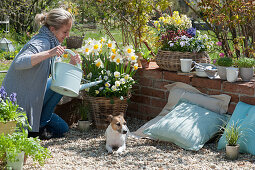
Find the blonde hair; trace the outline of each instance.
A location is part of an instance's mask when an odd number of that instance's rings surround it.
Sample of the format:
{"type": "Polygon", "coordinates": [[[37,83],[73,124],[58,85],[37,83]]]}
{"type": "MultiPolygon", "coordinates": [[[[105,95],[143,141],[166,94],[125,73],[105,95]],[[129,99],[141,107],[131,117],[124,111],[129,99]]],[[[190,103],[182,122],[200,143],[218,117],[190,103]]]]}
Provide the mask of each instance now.
{"type": "Polygon", "coordinates": [[[35,22],[39,25],[44,25],[48,27],[52,26],[56,29],[58,29],[63,25],[67,24],[69,21],[73,21],[73,16],[67,11],[61,8],[57,8],[52,10],[47,13],[37,14],[35,17],[35,22]]]}

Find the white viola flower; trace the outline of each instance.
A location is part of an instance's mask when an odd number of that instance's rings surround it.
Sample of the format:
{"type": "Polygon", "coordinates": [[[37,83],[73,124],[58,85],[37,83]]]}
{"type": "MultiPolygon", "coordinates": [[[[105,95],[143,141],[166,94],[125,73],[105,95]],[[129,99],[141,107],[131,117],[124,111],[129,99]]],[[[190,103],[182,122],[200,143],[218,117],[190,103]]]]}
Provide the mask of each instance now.
{"type": "Polygon", "coordinates": [[[114,77],[117,78],[121,77],[120,76],[120,72],[116,71],[114,73],[114,77]]]}
{"type": "Polygon", "coordinates": [[[122,96],[121,95],[120,100],[124,100],[124,97],[122,96]]]}
{"type": "Polygon", "coordinates": [[[95,65],[99,68],[99,67],[104,68],[104,65],[101,59],[99,57],[98,59],[94,61],[95,65]]]}
{"type": "Polygon", "coordinates": [[[126,81],[129,80],[129,74],[126,74],[124,77],[124,78],[126,81]]]}
{"type": "Polygon", "coordinates": [[[101,87],[100,86],[99,91],[101,91],[105,88],[103,87],[101,87]]]}
{"type": "Polygon", "coordinates": [[[170,42],[169,41],[169,46],[172,47],[174,46],[174,43],[170,42]]]}
{"type": "Polygon", "coordinates": [[[115,86],[118,87],[119,87],[121,83],[119,82],[121,81],[115,81],[115,86]]]}
{"type": "Polygon", "coordinates": [[[121,84],[125,84],[126,82],[127,81],[123,78],[121,78],[120,81],[121,84]]]}
{"type": "Polygon", "coordinates": [[[95,94],[99,94],[99,90],[95,90],[95,94]]]}
{"type": "Polygon", "coordinates": [[[104,80],[108,81],[106,80],[108,80],[108,76],[104,76],[104,80]]]}
{"type": "Polygon", "coordinates": [[[185,43],[185,41],[181,41],[180,44],[181,47],[185,46],[186,41],[185,43]]]}
{"type": "Polygon", "coordinates": [[[114,85],[110,88],[114,91],[117,91],[117,87],[114,85]]]}
{"type": "Polygon", "coordinates": [[[109,76],[111,76],[111,72],[108,70],[107,69],[106,74],[109,76]]]}
{"type": "Polygon", "coordinates": [[[85,88],[85,91],[88,92],[89,92],[89,89],[91,88],[85,88]]]}
{"type": "Polygon", "coordinates": [[[124,50],[125,55],[129,56],[136,51],[134,50],[132,45],[127,45],[129,46],[124,47],[123,52],[124,50]]]}
{"type": "Polygon", "coordinates": [[[116,55],[115,59],[114,57],[114,62],[118,65],[122,63],[123,63],[123,57],[122,59],[121,55],[116,55]]]}
{"type": "Polygon", "coordinates": [[[87,76],[88,79],[91,79],[92,75],[92,72],[90,72],[87,76]]]}
{"type": "Polygon", "coordinates": [[[111,49],[115,48],[116,46],[116,42],[115,41],[111,41],[110,38],[107,43],[107,47],[111,49]]]}
{"type": "Polygon", "coordinates": [[[187,38],[184,34],[182,37],[181,35],[181,40],[187,40],[187,38]]]}
{"type": "Polygon", "coordinates": [[[102,80],[102,76],[101,75],[97,78],[100,80],[102,80]]]}
{"type": "Polygon", "coordinates": [[[105,85],[105,87],[109,87],[108,88],[112,85],[108,82],[106,82],[105,85]]]}

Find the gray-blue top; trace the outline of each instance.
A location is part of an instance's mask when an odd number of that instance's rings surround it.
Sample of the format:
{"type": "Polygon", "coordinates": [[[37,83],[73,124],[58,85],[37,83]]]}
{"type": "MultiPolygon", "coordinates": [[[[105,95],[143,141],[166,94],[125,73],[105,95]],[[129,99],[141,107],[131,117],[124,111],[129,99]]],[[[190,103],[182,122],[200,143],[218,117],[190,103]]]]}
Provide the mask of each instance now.
{"type": "Polygon", "coordinates": [[[50,72],[51,57],[41,62],[34,66],[31,65],[31,55],[37,53],[51,49],[60,44],[56,37],[53,34],[46,26],[42,26],[38,34],[33,37],[21,50],[14,59],[6,75],[2,84],[9,95],[13,92],[17,93],[17,104],[24,109],[27,114],[29,122],[32,127],[32,132],[38,132],[39,130],[40,120],[47,80],[50,72]]]}

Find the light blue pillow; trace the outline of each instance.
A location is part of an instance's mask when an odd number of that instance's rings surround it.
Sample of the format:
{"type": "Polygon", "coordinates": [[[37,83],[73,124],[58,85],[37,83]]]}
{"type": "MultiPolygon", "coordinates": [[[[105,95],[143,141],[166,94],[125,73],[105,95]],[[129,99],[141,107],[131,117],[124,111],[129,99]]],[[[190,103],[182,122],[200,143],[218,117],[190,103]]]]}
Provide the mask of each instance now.
{"type": "MultiPolygon", "coordinates": [[[[240,126],[240,130],[242,131],[242,135],[239,139],[237,143],[240,145],[240,152],[243,153],[249,153],[255,155],[255,110],[255,106],[254,105],[250,105],[242,102],[239,102],[236,106],[236,107],[227,125],[228,126],[231,124],[235,123],[240,126]]],[[[218,149],[224,149],[226,145],[226,136],[225,132],[224,132],[218,143],[218,149]]]]}
{"type": "Polygon", "coordinates": [[[191,103],[186,100],[181,99],[174,109],[170,111],[167,115],[162,118],[155,124],[151,126],[144,130],[144,134],[148,135],[154,139],[171,142],[187,150],[194,150],[196,151],[202,148],[204,144],[218,132],[220,128],[227,119],[227,115],[223,114],[219,114],[208,110],[197,105],[191,103]]]}

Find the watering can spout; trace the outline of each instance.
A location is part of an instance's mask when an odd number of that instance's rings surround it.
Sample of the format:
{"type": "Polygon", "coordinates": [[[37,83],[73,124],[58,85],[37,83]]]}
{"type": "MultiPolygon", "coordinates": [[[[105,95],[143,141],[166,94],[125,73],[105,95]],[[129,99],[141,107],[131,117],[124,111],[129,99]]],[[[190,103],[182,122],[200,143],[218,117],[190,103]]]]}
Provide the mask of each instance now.
{"type": "Polygon", "coordinates": [[[80,90],[84,90],[85,89],[96,85],[102,82],[102,80],[100,80],[98,81],[92,82],[84,84],[83,83],[80,87],[80,90]]]}

